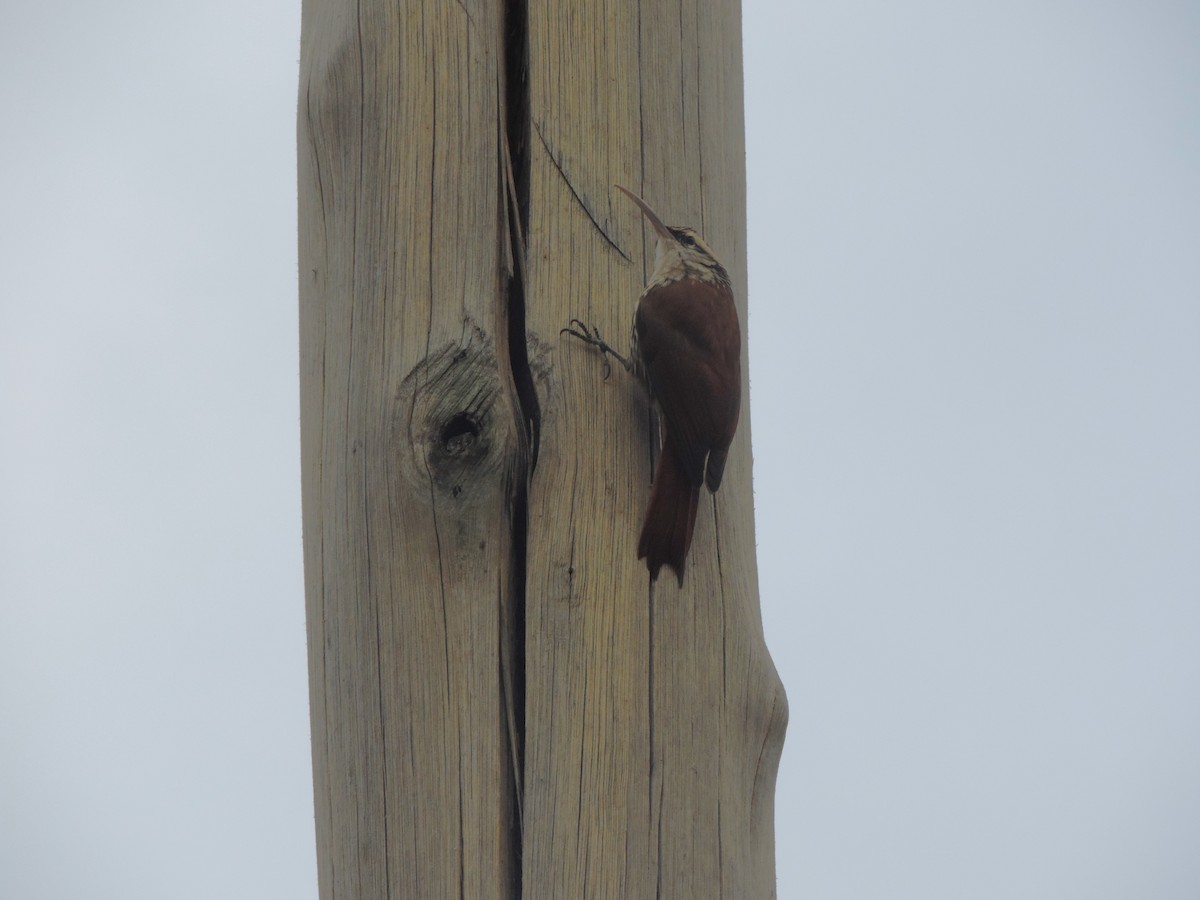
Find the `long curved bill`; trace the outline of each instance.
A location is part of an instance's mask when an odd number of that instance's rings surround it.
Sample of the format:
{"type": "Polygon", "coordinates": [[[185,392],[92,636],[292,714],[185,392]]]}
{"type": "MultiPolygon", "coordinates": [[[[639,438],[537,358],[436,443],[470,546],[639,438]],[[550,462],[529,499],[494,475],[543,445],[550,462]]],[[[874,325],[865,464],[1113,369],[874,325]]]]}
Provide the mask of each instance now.
{"type": "Polygon", "coordinates": [[[636,194],[619,184],[614,186],[631,199],[640,209],[657,233],[665,240],[674,241],[674,237],[651,207],[636,194]]]}

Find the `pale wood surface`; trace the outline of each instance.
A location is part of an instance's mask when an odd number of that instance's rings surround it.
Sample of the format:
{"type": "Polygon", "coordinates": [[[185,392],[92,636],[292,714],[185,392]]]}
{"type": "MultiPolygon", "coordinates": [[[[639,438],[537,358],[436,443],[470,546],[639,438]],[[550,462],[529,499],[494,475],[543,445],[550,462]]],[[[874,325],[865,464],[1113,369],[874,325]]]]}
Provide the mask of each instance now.
{"type": "Polygon", "coordinates": [[[533,141],[528,328],[554,345],[552,416],[544,424],[539,462],[531,485],[534,519],[529,548],[525,882],[530,897],[766,897],[774,895],[773,793],[788,707],[763,640],[755,566],[748,394],[721,491],[703,495],[683,590],[666,571],[652,589],[635,549],[649,489],[652,457],[645,401],[619,370],[604,383],[599,360],[586,348],[553,335],[572,314],[594,324],[617,347],[626,347],[634,305],[652,261],[653,233],[613,183],[638,191],[671,224],[689,224],[702,232],[730,273],[746,333],[745,191],[740,13],[738,3],[535,3],[530,7],[533,141]]]}
{"type": "Polygon", "coordinates": [[[737,3],[530,2],[526,328],[529,363],[541,410],[537,463],[531,474],[507,340],[507,282],[512,266],[503,133],[507,79],[499,4],[304,0],[299,130],[302,449],[317,836],[322,898],[509,897],[519,877],[525,897],[766,897],[774,894],[773,796],[787,703],[763,641],[755,570],[748,401],[719,495],[704,494],[684,588],[667,572],[652,589],[635,548],[654,455],[646,401],[620,369],[604,382],[600,359],[557,333],[576,314],[623,348],[653,246],[636,209],[611,187],[617,181],[641,193],[669,222],[699,228],[731,274],[747,331],[740,13],[737,3]],[[515,507],[529,479],[527,546],[515,507]],[[512,652],[518,672],[516,710],[508,701],[512,652]]]}
{"type": "Polygon", "coordinates": [[[498,63],[486,35],[499,33],[496,4],[425,3],[407,10],[386,3],[305,0],[299,132],[303,492],[317,827],[322,898],[507,896],[515,837],[511,776],[499,675],[500,607],[511,576],[508,502],[512,467],[519,462],[500,304],[501,218],[497,159],[498,63]],[[481,433],[473,440],[456,432],[459,411],[473,416],[481,433]]]}

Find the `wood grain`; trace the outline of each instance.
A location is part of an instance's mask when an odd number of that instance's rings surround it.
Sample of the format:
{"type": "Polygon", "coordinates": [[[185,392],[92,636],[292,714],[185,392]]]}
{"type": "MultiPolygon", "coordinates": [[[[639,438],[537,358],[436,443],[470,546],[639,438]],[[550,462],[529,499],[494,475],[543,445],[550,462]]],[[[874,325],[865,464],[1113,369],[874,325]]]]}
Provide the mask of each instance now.
{"type": "Polygon", "coordinates": [[[303,491],[317,830],[322,898],[508,896],[517,841],[510,757],[499,676],[501,603],[511,584],[510,490],[518,447],[499,287],[502,275],[500,190],[497,165],[498,64],[492,43],[500,28],[496,4],[423,3],[404,8],[389,3],[305,2],[304,7],[299,133],[303,491]]]}
{"type": "Polygon", "coordinates": [[[639,213],[611,186],[628,184],[673,223],[700,229],[731,275],[746,334],[745,188],[739,5],[735,2],[409,2],[304,0],[299,117],[300,320],[304,535],[318,853],[321,897],[773,897],[773,793],[787,713],[786,699],[763,641],[755,564],[748,396],[719,493],[703,495],[684,588],[668,577],[651,586],[636,545],[655,452],[646,398],[619,369],[606,381],[600,359],[558,332],[575,315],[624,347],[654,246],[639,213]],[[527,41],[513,41],[513,23],[527,29],[527,41]]]}
{"type": "MultiPolygon", "coordinates": [[[[525,886],[530,897],[765,897],[774,896],[773,791],[786,717],[786,700],[763,640],[755,567],[748,397],[720,493],[704,493],[685,585],[661,577],[652,587],[636,553],[636,538],[649,490],[653,450],[645,400],[625,378],[603,380],[599,360],[580,344],[558,341],[553,370],[559,413],[544,428],[531,505],[540,520],[529,542],[525,886]]],[[[739,6],[735,3],[595,2],[565,5],[544,2],[531,4],[532,215],[529,239],[530,331],[548,340],[571,315],[594,324],[620,348],[653,257],[653,233],[612,185],[625,183],[639,193],[669,222],[698,228],[730,272],[743,324],[746,320],[745,188],[739,6]]]]}

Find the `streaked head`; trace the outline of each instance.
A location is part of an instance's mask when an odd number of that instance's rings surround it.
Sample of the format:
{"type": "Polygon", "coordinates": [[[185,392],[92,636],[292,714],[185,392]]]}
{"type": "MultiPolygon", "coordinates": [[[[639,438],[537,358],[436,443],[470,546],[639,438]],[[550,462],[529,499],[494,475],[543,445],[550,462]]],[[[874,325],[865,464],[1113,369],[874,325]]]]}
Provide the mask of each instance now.
{"type": "Polygon", "coordinates": [[[687,226],[667,226],[647,203],[634,193],[619,184],[615,186],[628,196],[639,208],[659,237],[656,249],[654,271],[648,283],[652,285],[676,281],[686,277],[692,277],[704,281],[728,284],[728,276],[713,252],[698,232],[687,226]]]}

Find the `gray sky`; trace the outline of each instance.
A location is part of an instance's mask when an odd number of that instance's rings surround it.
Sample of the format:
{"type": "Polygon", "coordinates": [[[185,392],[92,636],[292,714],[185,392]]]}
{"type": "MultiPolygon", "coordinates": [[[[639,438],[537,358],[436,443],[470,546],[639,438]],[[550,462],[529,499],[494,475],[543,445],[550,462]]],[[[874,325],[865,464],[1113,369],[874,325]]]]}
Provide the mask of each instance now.
{"type": "MultiPolygon", "coordinates": [[[[1200,896],[1200,248],[1200,7],[1182,2],[745,3],[752,396],[760,575],[768,640],[790,696],[791,720],[776,799],[780,898],[1193,899],[1200,896]]],[[[0,192],[0,862],[0,896],[25,899],[316,898],[298,493],[294,133],[298,3],[126,3],[5,4],[0,13],[0,192]]]]}

